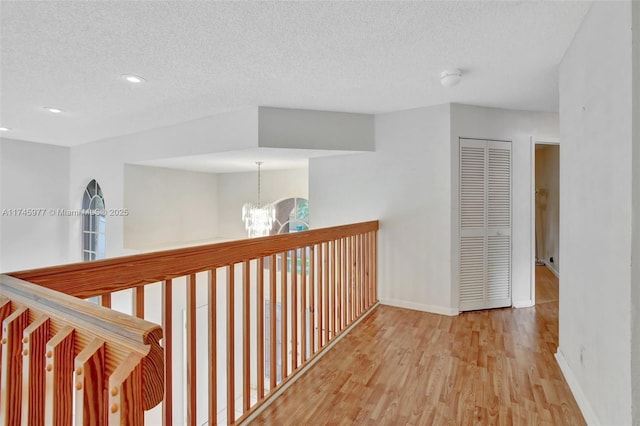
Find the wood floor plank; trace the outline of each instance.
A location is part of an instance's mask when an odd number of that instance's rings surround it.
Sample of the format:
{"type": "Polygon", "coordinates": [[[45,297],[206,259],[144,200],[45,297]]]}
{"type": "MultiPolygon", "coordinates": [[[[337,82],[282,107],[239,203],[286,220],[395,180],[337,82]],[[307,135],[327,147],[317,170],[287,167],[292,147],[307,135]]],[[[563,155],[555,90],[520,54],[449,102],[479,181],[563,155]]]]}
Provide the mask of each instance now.
{"type": "Polygon", "coordinates": [[[390,424],[484,425],[542,424],[585,425],[584,420],[554,358],[558,342],[558,328],[557,277],[538,274],[537,289],[545,295],[543,302],[532,308],[467,312],[454,318],[386,306],[379,307],[331,350],[314,366],[255,420],[254,424],[390,424]]]}

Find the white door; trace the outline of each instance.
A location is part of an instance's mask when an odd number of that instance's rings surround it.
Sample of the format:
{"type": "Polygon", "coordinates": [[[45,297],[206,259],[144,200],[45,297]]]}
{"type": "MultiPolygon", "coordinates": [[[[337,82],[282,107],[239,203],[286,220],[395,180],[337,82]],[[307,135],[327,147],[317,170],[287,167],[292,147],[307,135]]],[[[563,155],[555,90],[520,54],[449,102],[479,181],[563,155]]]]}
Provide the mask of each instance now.
{"type": "Polygon", "coordinates": [[[511,306],[511,142],[468,139],[460,139],[460,208],[459,309],[463,311],[511,306]]]}

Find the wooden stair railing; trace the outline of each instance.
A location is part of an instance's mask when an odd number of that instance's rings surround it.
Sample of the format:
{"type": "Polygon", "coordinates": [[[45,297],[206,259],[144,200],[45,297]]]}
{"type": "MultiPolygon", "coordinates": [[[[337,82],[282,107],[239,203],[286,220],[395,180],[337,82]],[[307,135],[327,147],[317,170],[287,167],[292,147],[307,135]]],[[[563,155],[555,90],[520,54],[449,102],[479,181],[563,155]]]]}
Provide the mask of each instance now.
{"type": "Polygon", "coordinates": [[[159,343],[163,329],[158,325],[111,310],[65,294],[5,275],[0,275],[0,360],[0,426],[26,425],[30,426],[53,425],[144,425],[144,412],[161,402],[163,397],[163,350],[159,343]]]}
{"type": "MultiPolygon", "coordinates": [[[[164,398],[162,406],[146,414],[159,425],[186,424],[190,426],[244,423],[274,398],[287,383],[293,380],[340,336],[377,305],[377,242],[378,220],[302,232],[176,249],[12,273],[11,276],[79,298],[101,297],[102,305],[109,308],[113,305],[139,318],[152,318],[163,325],[164,366],[146,360],[142,366],[164,375],[164,398]],[[173,372],[182,372],[184,380],[174,380],[173,372]]],[[[160,353],[154,331],[151,341],[141,340],[151,346],[150,353],[160,353]]],[[[116,325],[133,333],[126,321],[116,325]]]]}

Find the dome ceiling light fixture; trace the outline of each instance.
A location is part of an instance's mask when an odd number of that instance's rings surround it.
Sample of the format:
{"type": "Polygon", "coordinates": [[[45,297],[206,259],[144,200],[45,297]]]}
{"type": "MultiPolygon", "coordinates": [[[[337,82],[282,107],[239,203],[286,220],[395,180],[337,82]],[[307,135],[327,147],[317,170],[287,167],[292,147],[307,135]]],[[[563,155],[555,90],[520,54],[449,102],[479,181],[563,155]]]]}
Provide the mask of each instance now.
{"type": "Polygon", "coordinates": [[[451,87],[457,85],[461,81],[462,75],[462,71],[456,68],[454,69],[448,69],[441,72],[440,79],[441,85],[445,87],[451,87]]]}
{"type": "Polygon", "coordinates": [[[64,112],[65,111],[59,108],[53,107],[44,107],[42,108],[49,112],[55,114],[60,114],[64,112]]]}

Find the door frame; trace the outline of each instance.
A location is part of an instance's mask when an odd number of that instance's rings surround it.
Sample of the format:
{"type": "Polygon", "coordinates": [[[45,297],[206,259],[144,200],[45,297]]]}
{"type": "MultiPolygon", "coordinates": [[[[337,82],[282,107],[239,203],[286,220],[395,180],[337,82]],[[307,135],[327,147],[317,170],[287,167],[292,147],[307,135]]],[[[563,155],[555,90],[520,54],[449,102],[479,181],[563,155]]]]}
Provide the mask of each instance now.
{"type": "Polygon", "coordinates": [[[535,242],[536,238],[535,233],[536,232],[535,225],[536,212],[535,199],[535,149],[536,145],[555,145],[560,147],[560,140],[556,138],[535,139],[532,135],[530,138],[530,157],[531,179],[530,197],[531,202],[530,217],[530,292],[531,307],[536,304],[535,297],[536,275],[535,276],[536,251],[535,242]]]}

